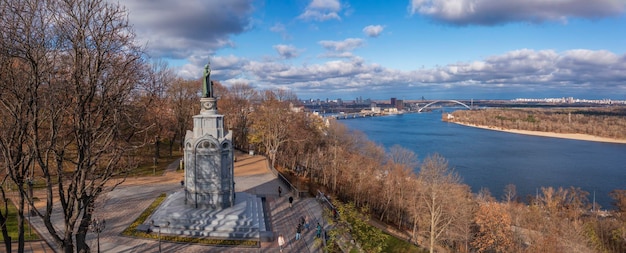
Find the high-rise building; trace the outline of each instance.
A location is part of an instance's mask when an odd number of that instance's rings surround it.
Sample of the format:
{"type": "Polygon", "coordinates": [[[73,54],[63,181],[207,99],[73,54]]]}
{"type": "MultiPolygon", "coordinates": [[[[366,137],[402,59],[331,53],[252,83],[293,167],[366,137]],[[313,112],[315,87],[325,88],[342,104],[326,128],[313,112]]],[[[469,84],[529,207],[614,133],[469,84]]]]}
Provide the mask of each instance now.
{"type": "Polygon", "coordinates": [[[396,103],[394,107],[399,110],[404,110],[404,101],[402,100],[396,100],[396,103]]]}

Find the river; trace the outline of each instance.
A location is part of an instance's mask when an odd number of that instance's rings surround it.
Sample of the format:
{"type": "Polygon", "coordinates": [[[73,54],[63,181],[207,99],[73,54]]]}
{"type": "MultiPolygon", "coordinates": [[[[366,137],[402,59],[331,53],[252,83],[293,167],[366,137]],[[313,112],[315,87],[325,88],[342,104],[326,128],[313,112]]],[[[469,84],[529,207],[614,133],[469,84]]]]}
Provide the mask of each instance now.
{"type": "MultiPolygon", "coordinates": [[[[596,202],[604,209],[614,209],[609,192],[615,189],[626,189],[626,144],[616,144],[564,139],[523,135],[475,128],[441,121],[441,111],[425,113],[411,113],[398,115],[339,120],[351,129],[358,130],[366,134],[370,140],[383,146],[388,149],[394,145],[399,145],[416,153],[421,161],[430,154],[438,153],[447,159],[451,168],[461,176],[464,183],[469,185],[475,193],[484,187],[488,188],[494,197],[501,199],[506,184],[515,184],[518,195],[524,202],[529,194],[534,196],[541,187],[551,186],[556,188],[575,186],[589,192],[589,202],[593,200],[594,192],[596,202]]],[[[416,174],[420,168],[415,168],[416,174]]]]}

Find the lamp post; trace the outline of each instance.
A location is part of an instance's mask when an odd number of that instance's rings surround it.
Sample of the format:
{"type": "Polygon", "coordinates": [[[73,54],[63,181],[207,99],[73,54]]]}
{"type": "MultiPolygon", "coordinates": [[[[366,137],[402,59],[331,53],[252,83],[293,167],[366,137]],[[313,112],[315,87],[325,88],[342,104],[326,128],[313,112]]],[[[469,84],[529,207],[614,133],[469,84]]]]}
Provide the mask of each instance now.
{"type": "Polygon", "coordinates": [[[93,219],[90,225],[90,227],[91,231],[96,233],[97,235],[97,252],[100,253],[100,246],[99,239],[99,235],[105,228],[105,220],[103,219],[93,219]]]}

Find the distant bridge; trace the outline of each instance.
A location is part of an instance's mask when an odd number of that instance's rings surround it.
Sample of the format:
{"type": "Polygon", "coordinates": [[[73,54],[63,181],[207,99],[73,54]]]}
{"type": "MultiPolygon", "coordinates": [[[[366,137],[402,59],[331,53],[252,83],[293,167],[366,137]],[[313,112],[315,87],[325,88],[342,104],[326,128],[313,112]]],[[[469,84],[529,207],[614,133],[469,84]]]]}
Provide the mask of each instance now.
{"type": "Polygon", "coordinates": [[[469,109],[469,110],[473,109],[471,107],[463,103],[456,100],[437,100],[427,104],[419,109],[418,112],[420,112],[424,109],[434,104],[442,102],[446,103],[451,102],[461,105],[469,109]]]}

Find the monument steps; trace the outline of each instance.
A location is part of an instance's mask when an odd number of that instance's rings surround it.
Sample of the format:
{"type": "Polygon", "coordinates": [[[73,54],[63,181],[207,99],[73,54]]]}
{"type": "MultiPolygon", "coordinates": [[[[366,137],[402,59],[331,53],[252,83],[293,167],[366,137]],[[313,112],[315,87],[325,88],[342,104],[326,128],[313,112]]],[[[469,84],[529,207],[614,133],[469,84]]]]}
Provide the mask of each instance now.
{"type": "Polygon", "coordinates": [[[210,237],[219,238],[240,239],[259,239],[260,235],[260,231],[212,231],[190,230],[182,230],[168,231],[162,230],[162,233],[172,234],[176,235],[198,237],[210,237]]]}
{"type": "Polygon", "coordinates": [[[226,209],[214,210],[202,208],[195,208],[190,205],[185,205],[182,203],[184,197],[182,193],[178,192],[169,197],[164,203],[167,207],[162,208],[163,213],[160,212],[152,218],[154,222],[153,225],[159,226],[161,233],[166,234],[190,236],[244,239],[259,239],[262,233],[266,232],[265,216],[263,199],[255,195],[243,192],[237,192],[234,206],[226,209]]]}
{"type": "Polygon", "coordinates": [[[188,229],[202,229],[203,227],[207,227],[226,226],[224,227],[233,226],[258,226],[259,222],[253,219],[246,220],[236,219],[173,219],[169,220],[170,224],[186,224],[180,226],[172,225],[168,227],[178,227],[188,229]]]}

